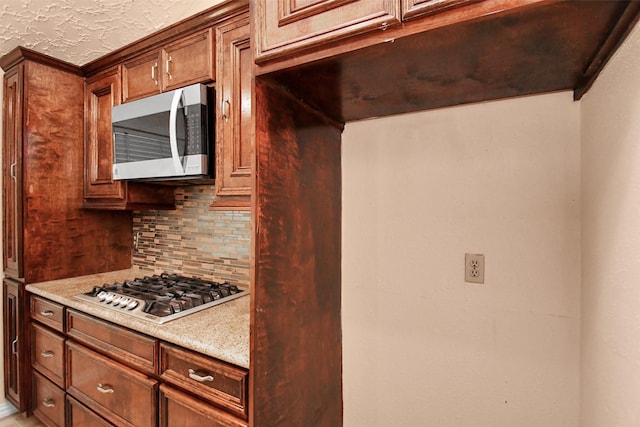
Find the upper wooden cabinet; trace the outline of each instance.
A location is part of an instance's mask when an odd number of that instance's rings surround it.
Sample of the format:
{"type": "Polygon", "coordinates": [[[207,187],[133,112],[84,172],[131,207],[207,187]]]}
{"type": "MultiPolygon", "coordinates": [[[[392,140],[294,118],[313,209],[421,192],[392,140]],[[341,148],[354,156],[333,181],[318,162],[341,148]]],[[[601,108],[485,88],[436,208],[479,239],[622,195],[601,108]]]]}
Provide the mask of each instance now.
{"type": "Polygon", "coordinates": [[[209,28],[184,37],[167,44],[161,48],[150,51],[124,62],[122,67],[123,79],[122,96],[123,103],[165,91],[174,89],[194,83],[204,83],[215,79],[215,63],[212,28],[209,28]]]}
{"type": "Polygon", "coordinates": [[[415,17],[433,14],[457,7],[463,5],[480,1],[483,0],[402,0],[402,20],[407,20],[415,17]]]}
{"type": "Polygon", "coordinates": [[[253,89],[253,56],[250,47],[250,31],[248,14],[216,27],[216,43],[218,60],[216,82],[216,195],[221,196],[241,196],[239,200],[228,201],[223,203],[226,207],[249,208],[249,200],[252,184],[251,170],[253,126],[251,106],[253,89]]]}
{"type": "Polygon", "coordinates": [[[4,79],[3,126],[3,201],[2,205],[3,213],[3,264],[4,270],[10,272],[13,277],[23,277],[22,266],[22,205],[21,201],[22,193],[22,110],[21,81],[24,68],[20,65],[12,71],[6,74],[4,79]]]}
{"type": "Polygon", "coordinates": [[[132,183],[114,180],[112,171],[113,157],[113,149],[111,125],[111,110],[113,106],[119,105],[121,101],[120,93],[120,67],[115,67],[107,71],[86,79],[85,98],[85,165],[84,198],[85,207],[92,208],[124,210],[151,208],[172,208],[174,204],[174,196],[173,189],[169,187],[151,185],[140,183],[132,183]]]}
{"type": "Polygon", "coordinates": [[[378,29],[384,29],[391,25],[399,24],[401,19],[400,0],[282,0],[278,1],[266,0],[256,0],[254,13],[257,25],[254,31],[256,46],[256,62],[260,62],[355,35],[378,29]]]}

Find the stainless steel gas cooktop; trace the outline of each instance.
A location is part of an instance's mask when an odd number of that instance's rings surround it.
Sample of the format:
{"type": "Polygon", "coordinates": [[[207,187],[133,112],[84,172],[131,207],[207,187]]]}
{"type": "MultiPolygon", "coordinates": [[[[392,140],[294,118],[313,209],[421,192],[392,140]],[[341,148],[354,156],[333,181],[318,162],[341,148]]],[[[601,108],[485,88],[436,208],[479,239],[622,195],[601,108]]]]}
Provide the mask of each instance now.
{"type": "Polygon", "coordinates": [[[75,296],[76,298],[96,304],[108,309],[113,310],[139,318],[161,324],[196,312],[249,294],[248,290],[244,290],[226,282],[222,283],[172,274],[165,274],[149,276],[94,287],[91,291],[75,296]]]}

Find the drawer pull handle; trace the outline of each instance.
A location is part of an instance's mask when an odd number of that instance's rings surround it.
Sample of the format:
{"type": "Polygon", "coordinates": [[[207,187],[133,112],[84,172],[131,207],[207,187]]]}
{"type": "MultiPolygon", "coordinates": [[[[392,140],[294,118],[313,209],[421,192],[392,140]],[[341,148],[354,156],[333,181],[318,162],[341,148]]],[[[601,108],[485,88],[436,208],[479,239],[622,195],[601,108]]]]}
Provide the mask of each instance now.
{"type": "Polygon", "coordinates": [[[50,310],[43,310],[39,313],[43,316],[48,317],[52,317],[54,314],[54,312],[50,310]]]}
{"type": "Polygon", "coordinates": [[[189,368],[188,373],[189,378],[202,383],[206,382],[210,382],[214,381],[214,377],[211,375],[201,376],[197,374],[195,370],[189,368]]]}
{"type": "Polygon", "coordinates": [[[48,399],[44,399],[42,402],[43,405],[48,408],[52,408],[55,407],[55,403],[53,399],[52,399],[46,398],[48,399]]]}
{"type": "Polygon", "coordinates": [[[114,393],[114,389],[108,384],[104,384],[100,383],[99,385],[98,383],[97,389],[99,392],[107,394],[114,393]]]}
{"type": "Polygon", "coordinates": [[[54,352],[47,350],[48,351],[43,351],[40,353],[42,357],[49,358],[53,357],[54,356],[54,352]]]}
{"type": "Polygon", "coordinates": [[[12,354],[14,355],[18,355],[18,348],[17,350],[18,338],[20,337],[16,337],[12,342],[12,354]]]}

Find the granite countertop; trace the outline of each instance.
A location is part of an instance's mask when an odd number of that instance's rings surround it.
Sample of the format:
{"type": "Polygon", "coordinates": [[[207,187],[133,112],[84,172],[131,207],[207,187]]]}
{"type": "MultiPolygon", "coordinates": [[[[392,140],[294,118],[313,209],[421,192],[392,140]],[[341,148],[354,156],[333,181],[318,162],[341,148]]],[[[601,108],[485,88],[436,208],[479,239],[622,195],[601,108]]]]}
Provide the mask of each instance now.
{"type": "Polygon", "coordinates": [[[89,290],[94,286],[147,275],[154,273],[134,268],[130,269],[31,284],[26,286],[27,291],[77,310],[131,329],[244,368],[249,368],[250,297],[246,296],[176,319],[161,325],[138,319],[73,297],[89,290]]]}

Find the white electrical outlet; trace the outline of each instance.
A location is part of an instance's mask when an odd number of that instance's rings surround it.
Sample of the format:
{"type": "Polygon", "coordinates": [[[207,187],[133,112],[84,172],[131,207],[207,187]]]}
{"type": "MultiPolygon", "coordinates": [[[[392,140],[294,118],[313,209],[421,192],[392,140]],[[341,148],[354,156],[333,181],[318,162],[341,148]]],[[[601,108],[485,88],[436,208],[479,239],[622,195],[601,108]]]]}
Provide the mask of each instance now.
{"type": "Polygon", "coordinates": [[[465,282],[484,284],[485,266],[484,254],[465,254],[465,282]]]}

